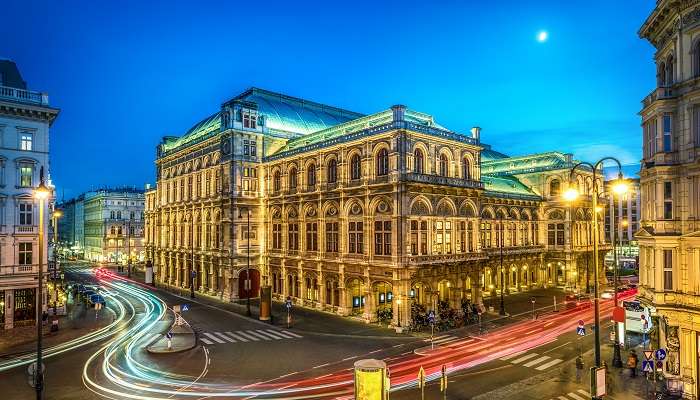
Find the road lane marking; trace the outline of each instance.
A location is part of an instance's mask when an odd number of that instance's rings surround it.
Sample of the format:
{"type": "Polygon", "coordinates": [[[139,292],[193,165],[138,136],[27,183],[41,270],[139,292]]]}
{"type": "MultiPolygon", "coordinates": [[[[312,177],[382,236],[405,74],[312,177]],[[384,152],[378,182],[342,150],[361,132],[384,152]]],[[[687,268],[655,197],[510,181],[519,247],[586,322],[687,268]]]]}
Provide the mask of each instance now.
{"type": "Polygon", "coordinates": [[[260,335],[271,338],[273,340],[280,340],[281,338],[277,336],[271,334],[261,330],[256,330],[256,332],[259,336],[260,335]]]}
{"type": "Polygon", "coordinates": [[[543,356],[541,357],[540,357],[527,363],[523,364],[524,367],[531,367],[549,359],[551,357],[547,356],[543,356]]]}
{"type": "Polygon", "coordinates": [[[230,331],[227,331],[226,334],[239,340],[240,341],[245,342],[249,342],[249,340],[238,334],[230,331]]]}
{"type": "Polygon", "coordinates": [[[562,396],[558,396],[558,399],[561,400],[570,400],[569,398],[562,396]]]}
{"type": "Polygon", "coordinates": [[[252,330],[247,330],[249,331],[245,331],[251,335],[254,335],[263,339],[264,340],[268,341],[272,340],[269,337],[262,335],[261,334],[257,332],[252,330]]]}
{"type": "Polygon", "coordinates": [[[591,397],[591,394],[588,392],[582,389],[578,389],[577,391],[586,397],[589,398],[591,397]]]}
{"type": "Polygon", "coordinates": [[[267,330],[265,330],[264,333],[268,334],[268,335],[273,337],[278,340],[279,339],[284,339],[288,338],[284,336],[273,330],[269,329],[267,330]]]}
{"type": "Polygon", "coordinates": [[[295,333],[283,330],[284,331],[280,331],[282,332],[297,338],[302,338],[302,336],[295,334],[295,333]]]}
{"type": "Polygon", "coordinates": [[[311,369],[314,369],[321,368],[329,365],[329,363],[324,363],[326,364],[323,364],[316,366],[311,369]]]}
{"type": "Polygon", "coordinates": [[[204,331],[204,335],[208,336],[210,339],[218,343],[224,344],[225,342],[217,337],[217,336],[212,335],[211,333],[205,332],[204,331]]]}
{"type": "Polygon", "coordinates": [[[218,332],[214,332],[214,334],[218,336],[231,343],[235,343],[238,342],[234,339],[229,337],[222,333],[218,332]]]}
{"type": "Polygon", "coordinates": [[[242,331],[237,331],[238,334],[245,337],[250,339],[251,340],[256,341],[260,341],[260,339],[254,336],[248,334],[242,331]]]}
{"type": "Polygon", "coordinates": [[[546,369],[562,362],[564,360],[560,359],[554,359],[546,363],[535,368],[537,370],[538,370],[542,371],[546,369]]]}
{"type": "Polygon", "coordinates": [[[528,354],[515,360],[511,361],[512,364],[517,364],[521,362],[525,361],[531,358],[538,356],[538,354],[536,353],[532,353],[528,354]]]}
{"type": "Polygon", "coordinates": [[[345,361],[354,359],[358,357],[357,355],[356,356],[348,357],[341,360],[344,361],[345,361]]]}
{"type": "Polygon", "coordinates": [[[315,380],[330,376],[333,374],[331,373],[324,375],[314,378],[315,380]]]}
{"type": "Polygon", "coordinates": [[[382,351],[382,349],[379,349],[372,351],[367,354],[370,354],[376,353],[382,351]]]}
{"type": "Polygon", "coordinates": [[[524,350],[526,351],[522,351],[511,354],[500,358],[500,360],[505,361],[507,361],[511,359],[519,356],[526,353],[529,350],[524,350]]]}
{"type": "Polygon", "coordinates": [[[295,337],[289,334],[284,332],[285,331],[275,331],[275,333],[282,336],[286,338],[292,339],[296,338],[295,337]]]}
{"type": "Polygon", "coordinates": [[[392,346],[395,348],[404,346],[404,344],[399,344],[397,345],[392,346]]]}
{"type": "Polygon", "coordinates": [[[211,345],[213,344],[213,342],[205,338],[200,338],[199,340],[206,344],[211,345]]]}
{"type": "Polygon", "coordinates": [[[567,394],[568,396],[576,400],[586,400],[586,399],[580,396],[573,392],[567,394]]]}
{"type": "Polygon", "coordinates": [[[545,354],[546,354],[560,348],[565,346],[571,343],[571,341],[569,341],[561,345],[548,350],[542,353],[545,354]]]}

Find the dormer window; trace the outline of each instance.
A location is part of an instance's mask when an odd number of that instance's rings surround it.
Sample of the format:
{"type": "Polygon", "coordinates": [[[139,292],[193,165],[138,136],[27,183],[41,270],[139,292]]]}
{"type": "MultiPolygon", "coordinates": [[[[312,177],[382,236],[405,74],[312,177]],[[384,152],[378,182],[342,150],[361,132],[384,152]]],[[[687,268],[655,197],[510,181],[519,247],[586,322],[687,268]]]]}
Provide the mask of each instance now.
{"type": "Polygon", "coordinates": [[[242,113],[242,118],[243,126],[244,128],[257,129],[257,115],[255,112],[247,110],[243,110],[242,113]]]}

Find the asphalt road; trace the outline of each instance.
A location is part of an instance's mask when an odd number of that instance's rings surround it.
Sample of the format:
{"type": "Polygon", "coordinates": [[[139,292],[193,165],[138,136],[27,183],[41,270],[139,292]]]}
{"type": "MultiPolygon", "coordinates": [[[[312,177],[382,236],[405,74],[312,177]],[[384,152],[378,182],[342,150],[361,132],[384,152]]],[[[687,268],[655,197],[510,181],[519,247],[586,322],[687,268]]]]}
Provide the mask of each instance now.
{"type": "MultiPolygon", "coordinates": [[[[528,344],[522,339],[531,336],[537,341],[538,332],[528,332],[527,323],[532,318],[529,292],[507,297],[508,311],[516,315],[501,319],[495,316],[485,325],[482,333],[474,326],[435,335],[434,340],[439,357],[430,352],[430,339],[426,338],[368,335],[358,321],[356,330],[345,326],[341,332],[330,331],[325,323],[318,332],[312,331],[314,315],[309,312],[304,330],[287,329],[283,326],[272,326],[201,299],[192,300],[160,289],[139,289],[166,306],[188,303],[191,309],[183,315],[199,336],[199,347],[181,353],[152,355],[144,350],[147,340],[166,330],[172,320],[172,313],[165,313],[160,322],[153,324],[143,339],[130,347],[125,341],[109,361],[115,372],[112,377],[103,369],[105,356],[94,357],[83,375],[83,367],[107,340],[87,345],[46,360],[46,399],[91,399],[100,397],[88,388],[118,399],[127,394],[149,395],[155,398],[194,398],[197,391],[219,393],[223,398],[228,393],[238,393],[227,398],[291,398],[301,393],[314,398],[325,398],[320,389],[306,390],[304,388],[346,384],[353,363],[361,358],[384,359],[396,373],[396,383],[414,375],[423,360],[434,368],[444,358],[454,366],[469,358],[474,365],[459,368],[449,376],[448,399],[467,399],[488,393],[509,384],[565,366],[582,351],[592,348],[592,338],[577,336],[573,329],[539,345],[535,343],[521,354],[490,358],[488,352],[508,347],[510,340],[518,340],[519,346],[528,344]],[[120,372],[142,382],[130,387],[128,382],[119,382],[120,372]],[[503,330],[507,332],[510,326],[520,326],[511,336],[498,334],[503,330]],[[174,392],[162,394],[149,392],[151,386],[174,392]],[[186,391],[193,391],[192,396],[181,396],[186,391]],[[290,390],[289,394],[280,394],[279,390],[290,390]],[[85,376],[93,382],[86,385],[85,376]],[[269,389],[269,394],[259,394],[269,389]]],[[[28,385],[25,366],[0,373],[0,390],[11,399],[33,398],[34,394],[28,385]]],[[[158,307],[146,305],[141,298],[122,291],[126,306],[124,322],[119,325],[122,333],[142,320],[152,318],[158,307]]],[[[414,399],[420,396],[414,384],[401,382],[402,389],[391,393],[394,399],[414,399]]],[[[95,277],[82,271],[85,265],[67,267],[68,279],[95,281],[95,277]]],[[[549,300],[557,290],[536,292],[537,306],[550,307],[549,300]]],[[[426,387],[426,398],[442,398],[435,380],[426,387]]],[[[546,322],[537,322],[542,333],[550,329],[546,322]]],[[[546,319],[549,308],[538,311],[546,319]]],[[[585,315],[591,311],[580,311],[577,315],[585,315]]]]}

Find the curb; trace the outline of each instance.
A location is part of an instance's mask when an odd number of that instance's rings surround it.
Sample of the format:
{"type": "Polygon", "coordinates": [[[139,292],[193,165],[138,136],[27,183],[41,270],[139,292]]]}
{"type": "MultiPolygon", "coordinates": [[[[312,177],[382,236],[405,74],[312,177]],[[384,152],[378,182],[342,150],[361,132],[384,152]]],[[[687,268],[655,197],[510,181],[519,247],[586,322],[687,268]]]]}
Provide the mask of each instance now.
{"type": "MultiPolygon", "coordinates": [[[[191,350],[198,346],[198,343],[197,338],[195,332],[190,335],[194,336],[193,345],[189,347],[177,349],[165,350],[164,351],[154,350],[151,349],[152,345],[147,347],[146,349],[148,353],[153,354],[169,354],[178,353],[191,350]]],[[[161,337],[157,340],[161,340],[164,338],[162,337],[161,337]]],[[[189,335],[191,334],[187,334],[185,335],[189,335]]]]}

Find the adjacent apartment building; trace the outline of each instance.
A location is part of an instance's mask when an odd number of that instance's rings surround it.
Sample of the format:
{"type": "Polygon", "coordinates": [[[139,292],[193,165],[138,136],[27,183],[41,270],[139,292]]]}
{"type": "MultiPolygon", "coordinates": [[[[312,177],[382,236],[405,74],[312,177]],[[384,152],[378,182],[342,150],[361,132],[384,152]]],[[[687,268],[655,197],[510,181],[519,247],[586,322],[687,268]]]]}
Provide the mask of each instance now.
{"type": "MultiPolygon", "coordinates": [[[[38,300],[36,296],[38,273],[38,246],[39,218],[38,201],[33,198],[33,190],[39,185],[40,171],[43,166],[46,179],[49,172],[49,130],[60,110],[50,107],[47,94],[29,90],[14,61],[0,59],[0,327],[7,329],[17,326],[34,324],[37,318],[38,300]]],[[[44,210],[44,229],[48,229],[48,205],[44,210]]],[[[44,246],[43,260],[47,260],[48,246],[44,246]]],[[[40,302],[45,306],[47,301],[45,296],[40,302]]],[[[45,262],[42,274],[47,271],[45,262]]]]}
{"type": "Polygon", "coordinates": [[[655,47],[656,87],[643,99],[641,112],[643,141],[643,154],[640,185],[642,210],[640,228],[636,234],[640,249],[640,299],[653,312],[652,348],[666,348],[668,355],[663,368],[666,386],[689,400],[700,397],[700,135],[700,12],[700,4],[696,1],[659,0],[639,31],[639,36],[647,40],[655,47]]]}
{"type": "MultiPolygon", "coordinates": [[[[130,259],[132,263],[143,261],[145,256],[143,240],[144,234],[144,191],[133,188],[112,188],[88,192],[81,196],[73,203],[75,220],[72,222],[76,227],[73,234],[84,241],[83,253],[84,258],[91,261],[126,264],[130,259]]],[[[66,224],[71,224],[70,220],[62,222],[66,224]]]]}
{"type": "MultiPolygon", "coordinates": [[[[434,309],[438,303],[457,309],[465,299],[480,303],[483,297],[554,284],[584,291],[593,278],[593,257],[599,257],[601,267],[606,245],[602,244],[600,254],[592,254],[590,195],[595,184],[602,191],[602,179],[593,180],[592,170],[577,170],[574,183],[584,195],[578,204],[566,204],[561,197],[576,161],[571,155],[555,151],[510,158],[482,143],[478,126],[463,134],[444,127],[433,116],[399,105],[367,115],[254,87],[223,103],[218,110],[181,135],[164,137],[156,153],[156,187],[146,192],[146,248],[160,284],[189,287],[192,270],[197,274],[193,284],[198,291],[232,300],[257,296],[260,286],[268,285],[277,300],[290,296],[297,305],[373,321],[388,315],[392,323],[409,322],[413,305],[434,309]]],[[[597,240],[604,242],[603,218],[600,214],[597,240]]]]}

